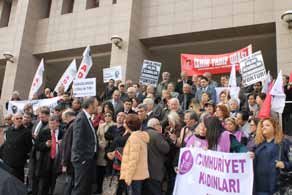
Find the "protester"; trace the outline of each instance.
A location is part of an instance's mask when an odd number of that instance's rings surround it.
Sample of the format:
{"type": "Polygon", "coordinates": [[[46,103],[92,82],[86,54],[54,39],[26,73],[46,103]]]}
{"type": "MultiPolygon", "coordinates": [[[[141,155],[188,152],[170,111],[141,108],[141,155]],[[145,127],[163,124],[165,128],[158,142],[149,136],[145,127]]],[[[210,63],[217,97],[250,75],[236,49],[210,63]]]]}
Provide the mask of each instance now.
{"type": "Polygon", "coordinates": [[[96,162],[96,157],[98,142],[95,131],[91,121],[91,115],[96,113],[97,105],[98,103],[95,97],[91,97],[83,100],[83,108],[81,112],[77,116],[73,124],[73,139],[72,146],[71,161],[73,165],[74,171],[74,187],[72,193],[74,195],[91,195],[92,189],[92,184],[94,183],[94,179],[96,162]]]}
{"type": "Polygon", "coordinates": [[[149,142],[149,136],[147,132],[140,130],[141,122],[137,115],[133,114],[130,114],[126,116],[125,128],[129,128],[132,132],[127,142],[123,151],[123,158],[121,166],[120,179],[124,180],[129,187],[129,191],[127,192],[137,195],[141,195],[142,191],[142,187],[143,181],[149,177],[148,164],[147,145],[149,142]]]}
{"type": "Polygon", "coordinates": [[[191,86],[189,84],[185,83],[184,85],[183,83],[183,92],[178,98],[179,100],[183,111],[188,110],[191,100],[195,97],[193,96],[195,95],[191,94],[191,86]]]}
{"type": "Polygon", "coordinates": [[[2,156],[3,161],[10,167],[12,171],[11,172],[13,175],[19,179],[24,182],[24,168],[26,161],[28,158],[28,154],[31,150],[32,144],[31,139],[32,141],[31,131],[25,127],[24,127],[22,123],[23,115],[20,113],[16,113],[13,117],[13,126],[9,127],[5,134],[5,141],[3,145],[1,146],[2,156]]]}
{"type": "Polygon", "coordinates": [[[186,142],[186,147],[195,147],[204,149],[208,149],[208,143],[206,139],[206,132],[207,130],[203,121],[199,123],[196,129],[196,133],[195,133],[189,137],[187,143],[186,142]]]}
{"type": "Polygon", "coordinates": [[[140,118],[141,124],[141,128],[142,130],[146,130],[147,128],[147,123],[149,119],[148,115],[147,114],[147,105],[145,104],[139,104],[137,107],[137,112],[139,120],[140,118]]]}
{"type": "Polygon", "coordinates": [[[289,162],[288,153],[290,151],[290,147],[288,141],[284,139],[282,130],[279,125],[277,121],[272,118],[265,118],[261,120],[258,126],[257,133],[255,138],[256,146],[254,153],[250,153],[251,156],[254,157],[254,189],[255,195],[269,195],[275,193],[281,187],[277,185],[278,181],[277,180],[281,170],[287,171],[291,170],[292,166],[292,162],[289,162]],[[269,179],[262,179],[267,178],[269,179]]]}
{"type": "Polygon", "coordinates": [[[236,137],[237,141],[243,144],[244,145],[248,144],[247,143],[247,138],[244,133],[238,126],[236,122],[235,118],[230,117],[225,119],[225,129],[230,132],[230,133],[236,137]]]}
{"type": "Polygon", "coordinates": [[[192,85],[192,81],[190,80],[189,79],[186,72],[181,72],[181,78],[178,82],[176,86],[175,91],[179,93],[180,94],[184,93],[183,92],[183,84],[187,83],[188,84],[191,86],[192,85]]]}
{"type": "Polygon", "coordinates": [[[209,81],[207,77],[202,76],[200,80],[200,86],[202,86],[198,89],[197,90],[195,98],[198,101],[202,100],[201,99],[202,93],[205,92],[209,93],[211,98],[215,103],[216,101],[216,92],[214,87],[210,85],[209,86],[209,81]]]}
{"type": "Polygon", "coordinates": [[[253,117],[251,118],[250,118],[248,122],[249,124],[249,131],[248,131],[249,133],[247,139],[248,137],[247,143],[247,147],[249,151],[253,151],[255,148],[255,140],[256,132],[259,120],[253,117]]]}
{"type": "Polygon", "coordinates": [[[164,89],[166,89],[168,84],[170,80],[170,73],[168,72],[163,72],[162,75],[162,81],[159,83],[158,84],[156,90],[156,96],[161,96],[163,88],[164,89]]]}
{"type": "Polygon", "coordinates": [[[105,176],[108,175],[109,175],[108,170],[106,170],[107,166],[107,162],[105,158],[106,154],[106,153],[105,149],[108,143],[106,139],[105,140],[105,135],[109,128],[110,127],[115,125],[114,121],[113,120],[113,113],[109,111],[108,111],[104,113],[104,123],[100,124],[97,131],[98,144],[99,144],[97,156],[96,178],[96,182],[97,188],[96,193],[101,195],[102,191],[103,181],[105,176]]]}
{"type": "Polygon", "coordinates": [[[178,98],[179,94],[179,93],[175,91],[175,87],[173,83],[170,82],[169,84],[168,82],[167,89],[171,94],[172,98],[178,98]]]}
{"type": "Polygon", "coordinates": [[[165,156],[169,151],[169,145],[162,135],[162,127],[159,120],[155,118],[151,118],[148,122],[146,131],[149,135],[150,139],[148,145],[147,144],[148,156],[148,168],[150,176],[150,178],[145,180],[143,184],[143,194],[147,194],[160,195],[162,194],[162,181],[164,177],[165,173],[165,169],[164,165],[165,161],[165,156]]]}

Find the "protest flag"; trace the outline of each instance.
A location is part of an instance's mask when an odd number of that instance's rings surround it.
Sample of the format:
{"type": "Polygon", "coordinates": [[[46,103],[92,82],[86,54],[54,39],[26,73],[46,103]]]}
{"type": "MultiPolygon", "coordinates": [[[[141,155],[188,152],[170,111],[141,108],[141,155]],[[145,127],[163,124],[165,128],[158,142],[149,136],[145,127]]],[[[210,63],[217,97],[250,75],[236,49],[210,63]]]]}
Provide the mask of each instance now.
{"type": "Polygon", "coordinates": [[[76,79],[82,79],[86,78],[87,75],[89,71],[92,66],[92,59],[90,50],[90,46],[87,46],[83,53],[83,56],[80,66],[76,75],[76,79]]]}
{"type": "Polygon", "coordinates": [[[270,93],[271,90],[273,86],[273,83],[271,83],[270,82],[269,91],[267,94],[265,99],[259,112],[258,117],[259,118],[261,119],[270,117],[271,109],[272,97],[270,93]]]}
{"type": "Polygon", "coordinates": [[[232,64],[232,67],[229,80],[228,87],[236,87],[237,86],[236,79],[236,69],[235,64],[232,64]]]}
{"type": "Polygon", "coordinates": [[[289,78],[289,84],[292,84],[292,73],[291,71],[289,78]]]}
{"type": "Polygon", "coordinates": [[[273,87],[270,92],[270,95],[273,96],[272,101],[271,110],[278,113],[283,113],[283,112],[285,105],[286,96],[284,92],[283,83],[283,77],[282,72],[281,70],[278,74],[278,75],[273,87]]]}
{"type": "Polygon", "coordinates": [[[58,90],[59,86],[63,85],[64,87],[64,89],[65,93],[68,89],[71,83],[76,76],[77,70],[76,61],[74,58],[73,60],[68,67],[58,82],[54,90],[56,93],[58,90]]]}
{"type": "Polygon", "coordinates": [[[268,71],[268,74],[267,72],[264,82],[263,80],[263,84],[262,93],[268,94],[266,93],[268,93],[268,89],[270,84],[272,80],[270,73],[270,71],[268,71]]]}
{"type": "Polygon", "coordinates": [[[44,60],[43,57],[34,76],[32,84],[30,90],[28,99],[30,99],[30,101],[33,97],[39,90],[42,85],[43,81],[44,64],[44,60]]]}

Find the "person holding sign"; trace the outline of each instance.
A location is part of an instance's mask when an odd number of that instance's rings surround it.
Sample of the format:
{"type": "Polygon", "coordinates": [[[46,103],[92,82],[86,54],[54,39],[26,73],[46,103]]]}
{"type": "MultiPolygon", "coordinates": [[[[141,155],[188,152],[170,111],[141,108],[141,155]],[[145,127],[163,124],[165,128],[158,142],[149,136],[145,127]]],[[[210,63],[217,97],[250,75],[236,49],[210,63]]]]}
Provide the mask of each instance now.
{"type": "Polygon", "coordinates": [[[273,194],[279,190],[278,181],[280,173],[280,170],[289,171],[292,169],[292,162],[289,162],[288,154],[290,145],[288,141],[283,138],[283,132],[278,123],[275,119],[271,118],[265,118],[259,122],[257,133],[255,138],[256,146],[254,153],[250,153],[250,155],[254,160],[254,189],[255,195],[269,195],[273,194]]]}

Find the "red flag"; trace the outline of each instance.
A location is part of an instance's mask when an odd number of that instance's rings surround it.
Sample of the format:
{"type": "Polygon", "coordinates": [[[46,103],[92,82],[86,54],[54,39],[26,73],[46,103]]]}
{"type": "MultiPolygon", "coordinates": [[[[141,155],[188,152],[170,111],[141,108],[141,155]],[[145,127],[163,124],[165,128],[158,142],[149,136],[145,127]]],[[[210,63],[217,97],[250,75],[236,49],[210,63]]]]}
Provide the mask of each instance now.
{"type": "Polygon", "coordinates": [[[258,114],[258,118],[260,118],[261,119],[270,117],[271,110],[272,96],[270,93],[271,90],[273,86],[273,83],[270,83],[268,90],[268,94],[267,92],[266,97],[260,110],[258,114]]]}
{"type": "Polygon", "coordinates": [[[290,74],[289,80],[289,84],[292,84],[292,71],[290,74]]]}

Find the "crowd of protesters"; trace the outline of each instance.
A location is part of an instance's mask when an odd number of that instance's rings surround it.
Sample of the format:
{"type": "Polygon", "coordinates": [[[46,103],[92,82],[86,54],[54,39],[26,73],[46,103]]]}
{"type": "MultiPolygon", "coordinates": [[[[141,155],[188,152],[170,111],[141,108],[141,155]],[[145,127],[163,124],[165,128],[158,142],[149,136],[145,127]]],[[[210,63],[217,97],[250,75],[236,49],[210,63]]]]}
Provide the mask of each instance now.
{"type": "MultiPolygon", "coordinates": [[[[283,132],[279,120],[279,116],[271,112],[271,117],[259,119],[258,114],[263,105],[266,95],[262,90],[261,82],[245,88],[240,86],[239,98],[230,98],[230,91],[223,90],[217,97],[215,87],[228,87],[228,75],[221,76],[219,82],[214,81],[210,72],[203,75],[193,75],[191,79],[183,72],[177,82],[173,82],[170,73],[162,72],[162,80],[155,89],[152,85],[142,85],[128,80],[124,82],[110,80],[105,87],[104,91],[99,97],[76,98],[72,97],[70,92],[64,92],[62,85],[55,94],[47,87],[40,96],[34,95],[35,99],[51,98],[56,96],[60,98],[55,108],[41,107],[34,110],[31,104],[25,105],[23,111],[5,115],[6,128],[4,134],[4,142],[1,147],[1,162],[7,171],[26,184],[29,194],[40,195],[57,194],[62,189],[61,194],[73,195],[101,194],[168,195],[172,194],[176,177],[179,153],[181,147],[195,147],[229,153],[239,153],[248,152],[254,163],[254,195],[271,195],[279,190],[278,179],[281,170],[287,172],[292,170],[291,145],[284,135],[291,135],[292,130],[289,126],[291,106],[286,105],[283,115],[283,132]],[[61,178],[65,178],[65,182],[61,183],[61,178]]],[[[288,79],[285,75],[283,86],[285,90],[287,101],[292,99],[292,85],[288,84],[288,79]]],[[[14,92],[11,100],[21,100],[19,93],[14,92]]]]}

